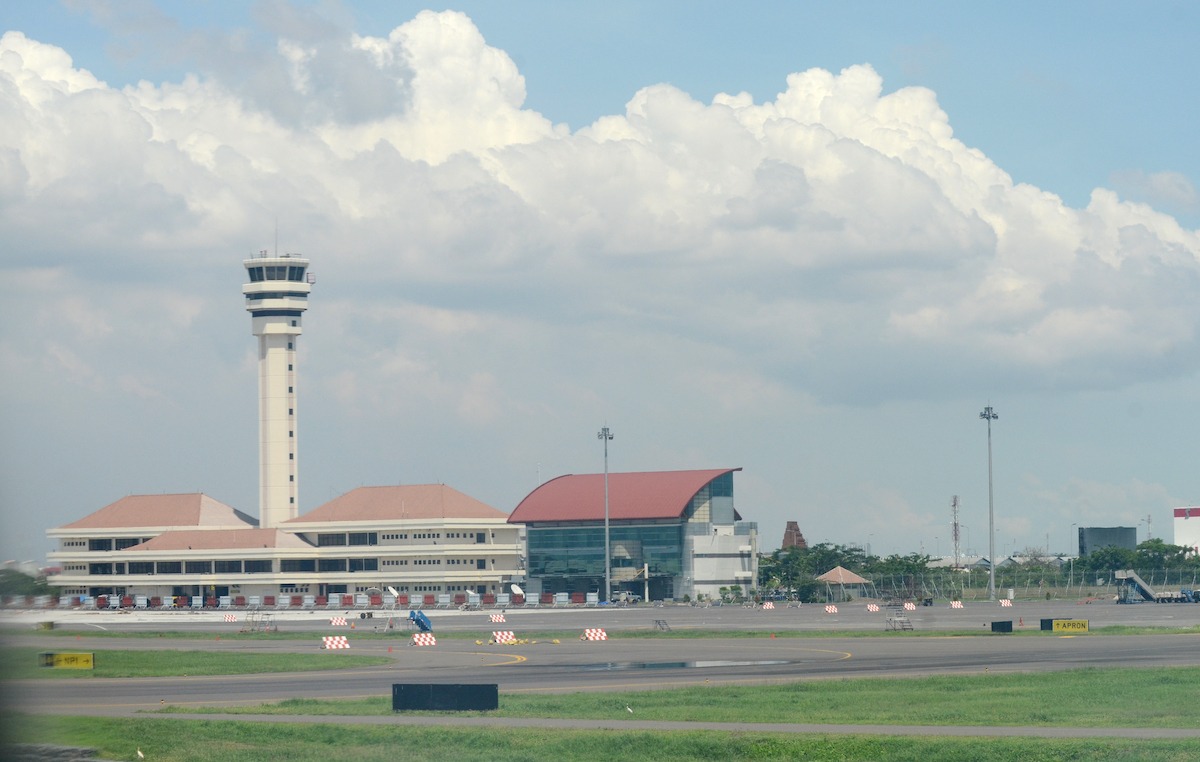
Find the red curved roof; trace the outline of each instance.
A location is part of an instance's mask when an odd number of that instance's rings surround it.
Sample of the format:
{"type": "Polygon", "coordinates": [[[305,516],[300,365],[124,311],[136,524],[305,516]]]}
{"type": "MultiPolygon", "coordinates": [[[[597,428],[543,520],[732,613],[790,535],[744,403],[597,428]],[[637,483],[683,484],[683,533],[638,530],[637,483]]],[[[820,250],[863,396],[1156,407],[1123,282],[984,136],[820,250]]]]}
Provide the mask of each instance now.
{"type": "MultiPolygon", "coordinates": [[[[681,471],[616,473],[608,474],[609,506],[609,520],[672,519],[680,517],[693,497],[710,482],[720,476],[741,468],[681,471]]],[[[563,475],[547,482],[536,489],[521,502],[509,517],[509,523],[523,523],[577,521],[604,521],[604,474],[563,475]]]]}

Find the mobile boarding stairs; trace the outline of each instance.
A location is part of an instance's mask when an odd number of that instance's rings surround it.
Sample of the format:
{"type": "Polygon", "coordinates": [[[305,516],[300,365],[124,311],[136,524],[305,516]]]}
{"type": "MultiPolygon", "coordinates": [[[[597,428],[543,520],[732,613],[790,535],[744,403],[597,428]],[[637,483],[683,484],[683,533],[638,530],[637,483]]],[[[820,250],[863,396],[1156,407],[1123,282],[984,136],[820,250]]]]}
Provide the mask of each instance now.
{"type": "Polygon", "coordinates": [[[1184,589],[1176,591],[1161,591],[1157,592],[1152,588],[1133,570],[1115,570],[1114,575],[1119,582],[1118,603],[1135,603],[1145,601],[1160,603],[1200,602],[1200,593],[1189,589],[1184,589]]]}

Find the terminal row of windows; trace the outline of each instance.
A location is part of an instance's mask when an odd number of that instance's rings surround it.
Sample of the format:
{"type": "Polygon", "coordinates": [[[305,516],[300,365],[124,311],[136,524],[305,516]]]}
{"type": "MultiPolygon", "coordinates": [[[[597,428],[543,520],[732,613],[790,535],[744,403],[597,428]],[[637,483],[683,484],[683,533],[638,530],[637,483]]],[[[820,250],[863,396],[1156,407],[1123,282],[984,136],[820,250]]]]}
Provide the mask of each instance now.
{"type": "MultiPolygon", "coordinates": [[[[417,566],[440,565],[444,564],[448,566],[470,566],[476,569],[487,569],[487,564],[486,559],[387,559],[383,560],[382,565],[386,567],[406,566],[411,565],[417,566]]],[[[495,558],[491,561],[495,565],[495,558]]]]}
{"type": "Polygon", "coordinates": [[[318,547],[345,546],[372,546],[378,544],[378,532],[358,532],[356,533],[318,533],[317,542],[318,547]]]}
{"type": "Polygon", "coordinates": [[[280,563],[280,572],[351,572],[378,571],[378,559],[372,558],[351,558],[347,559],[283,559],[280,563]]]}
{"type": "Polygon", "coordinates": [[[247,268],[251,282],[278,280],[297,282],[305,282],[305,267],[292,265],[270,265],[266,266],[247,268]]]}
{"type": "MultiPolygon", "coordinates": [[[[95,538],[87,540],[87,546],[89,551],[103,551],[122,550],[145,542],[148,538],[118,538],[114,539],[108,538],[95,538]]],[[[83,542],[66,541],[63,546],[82,546],[83,542]]]]}
{"type": "MultiPolygon", "coordinates": [[[[488,539],[488,532],[427,532],[423,533],[387,533],[380,536],[382,540],[405,540],[409,539],[420,540],[427,540],[450,539],[473,540],[477,544],[485,544],[488,539]]],[[[495,532],[490,535],[495,539],[495,532]]]]}
{"type": "Polygon", "coordinates": [[[113,575],[214,574],[269,573],[273,571],[271,559],[255,560],[210,560],[178,562],[180,561],[93,563],[88,565],[87,570],[90,575],[113,575]]]}

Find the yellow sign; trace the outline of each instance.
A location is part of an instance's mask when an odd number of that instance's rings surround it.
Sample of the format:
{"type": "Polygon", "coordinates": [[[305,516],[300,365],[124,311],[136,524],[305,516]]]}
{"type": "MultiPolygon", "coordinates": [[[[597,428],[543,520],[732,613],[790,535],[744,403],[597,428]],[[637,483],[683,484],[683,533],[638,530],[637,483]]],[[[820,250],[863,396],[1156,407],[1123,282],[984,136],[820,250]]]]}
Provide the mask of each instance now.
{"type": "Polygon", "coordinates": [[[44,652],[39,655],[41,666],[53,668],[76,669],[94,669],[94,653],[66,653],[44,652]]]}
{"type": "Polygon", "coordinates": [[[1089,632],[1089,620],[1075,620],[1055,619],[1053,622],[1053,632],[1089,632]]]}

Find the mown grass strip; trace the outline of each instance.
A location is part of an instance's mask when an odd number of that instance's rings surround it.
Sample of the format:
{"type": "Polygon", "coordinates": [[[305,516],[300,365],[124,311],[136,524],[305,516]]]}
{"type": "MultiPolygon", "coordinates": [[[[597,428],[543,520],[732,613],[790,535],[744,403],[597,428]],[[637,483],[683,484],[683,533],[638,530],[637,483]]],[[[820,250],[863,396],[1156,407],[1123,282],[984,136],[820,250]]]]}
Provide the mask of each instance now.
{"type": "MultiPolygon", "coordinates": [[[[801,681],[784,685],[750,686],[709,686],[656,691],[560,694],[501,694],[500,710],[488,714],[501,717],[718,722],[1093,727],[1200,728],[1200,702],[1195,701],[1195,686],[1200,684],[1200,668],[1122,669],[1090,668],[1053,673],[940,676],[922,678],[801,681]]],[[[390,696],[369,699],[336,701],[294,699],[275,704],[224,708],[167,707],[164,711],[186,713],[309,715],[391,715],[390,696]]]]}
{"type": "Polygon", "coordinates": [[[331,759],[350,759],[368,762],[402,759],[452,759],[456,762],[509,762],[515,760],[552,760],[556,762],[716,760],[897,760],[901,762],[1000,761],[1114,760],[1193,760],[1197,751],[1195,741],[1111,739],[1107,738],[1072,739],[895,737],[812,734],[797,735],[759,732],[583,730],[342,725],[332,724],[282,724],[158,719],[124,719],[44,716],[19,718],[3,735],[12,743],[52,743],[96,748],[104,759],[133,760],[139,747],[148,760],[168,762],[257,762],[261,760],[286,760],[290,762],[327,762],[331,759]]]}
{"type": "MultiPolygon", "coordinates": [[[[353,668],[390,664],[391,660],[385,657],[353,655],[344,651],[332,651],[307,654],[279,653],[261,653],[255,654],[182,650],[95,650],[95,670],[52,669],[39,666],[38,654],[44,649],[18,647],[0,649],[0,673],[7,679],[70,679],[226,675],[283,672],[301,672],[353,668]]],[[[59,649],[66,653],[74,649],[59,649]]]]}

